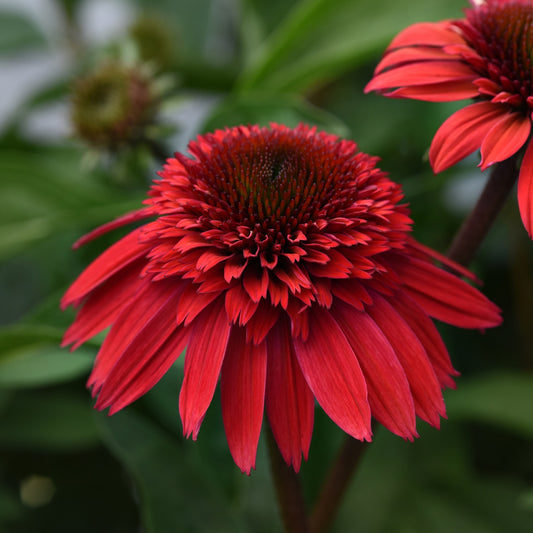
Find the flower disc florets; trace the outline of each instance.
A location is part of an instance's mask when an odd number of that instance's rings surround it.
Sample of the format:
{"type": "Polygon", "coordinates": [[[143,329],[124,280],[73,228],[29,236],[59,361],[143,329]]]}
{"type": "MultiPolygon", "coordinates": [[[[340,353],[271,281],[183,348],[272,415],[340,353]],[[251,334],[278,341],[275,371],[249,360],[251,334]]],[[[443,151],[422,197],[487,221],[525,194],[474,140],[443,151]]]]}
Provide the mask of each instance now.
{"type": "MultiPolygon", "coordinates": [[[[317,304],[328,308],[332,302],[331,280],[351,278],[370,280],[384,269],[378,256],[387,250],[403,248],[410,225],[406,207],[398,204],[402,197],[399,187],[375,166],[377,159],[358,152],[355,144],[303,126],[292,130],[288,128],[235,128],[204,136],[189,147],[192,159],[179,154],[168,162],[161,175],[163,179],[154,186],[149,203],[161,217],[144,228],[142,241],[151,243],[150,261],[145,271],[157,279],[176,275],[193,280],[199,293],[209,294],[227,290],[226,308],[233,322],[244,325],[253,317],[259,306],[273,308],[273,318],[282,307],[296,320],[308,306],[317,304]]],[[[250,333],[258,343],[268,331],[268,327],[250,333]]]]}

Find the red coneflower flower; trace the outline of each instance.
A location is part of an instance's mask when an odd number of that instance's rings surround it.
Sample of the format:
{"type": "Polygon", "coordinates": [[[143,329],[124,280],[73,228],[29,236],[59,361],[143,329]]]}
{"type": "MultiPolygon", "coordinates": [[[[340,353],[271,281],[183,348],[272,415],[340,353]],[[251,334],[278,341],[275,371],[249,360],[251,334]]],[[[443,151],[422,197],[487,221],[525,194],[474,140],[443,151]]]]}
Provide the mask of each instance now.
{"type": "Polygon", "coordinates": [[[146,208],[112,222],[81,239],[81,243],[127,222],[156,217],[111,246],[82,273],[63,297],[62,306],[83,305],[75,321],[65,334],[64,343],[75,347],[108,326],[112,326],[98,354],[89,382],[100,409],[120,410],[153,387],[187,346],[179,407],[185,435],[196,438],[219,379],[224,425],[230,450],[237,465],[248,474],[253,467],[265,407],[274,436],[286,462],[299,470],[302,454],[307,457],[312,433],[314,398],[337,425],[356,439],[371,440],[371,416],[405,439],[416,437],[415,414],[435,427],[445,412],[440,388],[453,387],[454,369],[430,316],[465,328],[485,328],[500,324],[499,310],[471,285],[434,265],[432,259],[452,263],[409,237],[411,221],[399,187],[375,167],[376,159],[358,151],[356,144],[302,125],[295,129],[273,124],[271,128],[237,127],[202,136],[188,146],[192,158],[179,154],[167,161],[159,181],[152,186],[146,208]]]}
{"type": "Polygon", "coordinates": [[[518,183],[518,199],[521,216],[529,235],[533,238],[533,143],[529,142],[533,104],[533,3],[529,0],[471,0],[473,7],[465,10],[466,19],[412,25],[400,33],[392,42],[365,91],[378,91],[390,97],[409,98],[431,101],[452,101],[475,97],[476,102],[461,109],[448,118],[437,131],[430,148],[429,159],[435,172],[440,172],[480,148],[482,170],[497,162],[503,161],[525,147],[518,183]]]}

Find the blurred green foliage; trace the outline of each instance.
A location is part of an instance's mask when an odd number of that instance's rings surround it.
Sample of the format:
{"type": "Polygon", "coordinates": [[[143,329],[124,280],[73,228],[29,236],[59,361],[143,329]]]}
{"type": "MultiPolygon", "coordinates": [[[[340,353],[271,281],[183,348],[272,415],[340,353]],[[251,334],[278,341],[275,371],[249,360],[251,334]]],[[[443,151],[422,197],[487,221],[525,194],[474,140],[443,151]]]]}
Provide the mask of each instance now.
{"type": "MultiPolygon", "coordinates": [[[[58,311],[59,297],[81,269],[117,236],[106,236],[73,253],[71,243],[97,225],[139,206],[148,184],[161,164],[160,155],[183,149],[188,139],[204,131],[244,123],[307,123],[356,141],[362,149],[382,158],[382,167],[402,183],[415,220],[415,236],[425,243],[444,252],[482,181],[475,157],[435,178],[425,157],[433,132],[456,105],[395,101],[362,92],[384,47],[399,30],[413,22],[459,16],[467,1],[411,0],[123,0],[128,14],[161,17],[174,33],[175,49],[166,73],[174,80],[174,92],[160,111],[175,132],[156,150],[114,157],[92,153],[64,129],[54,135],[53,120],[68,125],[68,87],[79,73],[129,40],[127,20],[124,29],[97,43],[86,39],[88,0],[45,2],[40,3],[54,29],[45,31],[29,14],[14,8],[0,10],[0,80],[21,76],[21,67],[57,56],[63,63],[57,74],[28,79],[22,95],[0,118],[0,300],[0,531],[9,533],[64,532],[269,532],[281,530],[264,444],[261,440],[256,470],[250,478],[242,475],[232,462],[224,436],[218,399],[209,410],[197,442],[183,440],[178,414],[178,394],[182,371],[180,361],[148,395],[113,417],[94,411],[84,384],[101,337],[73,353],[59,348],[60,338],[74,313],[58,311]],[[474,193],[460,186],[474,183],[474,193]]],[[[484,282],[484,292],[504,309],[504,326],[483,334],[441,327],[456,368],[462,372],[457,391],[446,392],[449,420],[444,420],[440,431],[421,426],[421,438],[411,444],[379,429],[345,498],[334,531],[369,533],[467,533],[530,532],[533,516],[533,245],[524,232],[513,197],[495,224],[472,267],[484,282]]],[[[306,498],[310,506],[343,436],[339,429],[318,410],[309,461],[301,467],[306,498]]]]}

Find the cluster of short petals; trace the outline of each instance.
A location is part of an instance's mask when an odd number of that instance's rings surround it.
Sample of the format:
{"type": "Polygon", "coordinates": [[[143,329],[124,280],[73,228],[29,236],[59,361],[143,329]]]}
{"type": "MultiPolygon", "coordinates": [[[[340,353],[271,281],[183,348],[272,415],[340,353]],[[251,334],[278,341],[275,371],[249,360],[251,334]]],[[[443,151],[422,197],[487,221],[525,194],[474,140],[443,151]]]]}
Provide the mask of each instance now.
{"type": "Polygon", "coordinates": [[[530,141],[533,103],[533,3],[529,0],[485,0],[472,2],[472,7],[465,10],[465,19],[413,24],[394,38],[376,69],[374,77],[366,87],[366,91],[377,91],[389,97],[410,98],[431,101],[450,101],[474,98],[474,102],[451,115],[437,131],[430,148],[430,161],[436,173],[444,170],[476,150],[481,149],[481,169],[523,152],[518,185],[518,201],[522,220],[529,234],[533,237],[533,145],[530,141]]]}
{"type": "MultiPolygon", "coordinates": [[[[272,123],[271,127],[237,127],[202,136],[189,145],[190,156],[179,154],[169,159],[150,191],[145,208],[125,216],[87,235],[81,243],[129,222],[145,222],[110,247],[83,272],[66,293],[61,304],[81,307],[75,321],[65,334],[64,344],[76,347],[107,327],[111,328],[99,352],[89,380],[99,408],[117,412],[152,388],[187,347],[179,407],[185,435],[196,437],[219,382],[223,419],[230,452],[244,473],[253,469],[264,411],[284,459],[297,470],[309,451],[316,401],[338,426],[355,438],[370,441],[372,417],[406,440],[416,437],[416,416],[437,427],[445,411],[441,389],[454,386],[455,371],[431,317],[462,327],[482,329],[500,324],[499,309],[467,282],[433,263],[447,260],[410,237],[411,221],[399,187],[376,167],[376,159],[358,151],[356,144],[302,125],[294,129],[272,123]]],[[[447,262],[449,267],[467,275],[459,266],[447,262]]]]}

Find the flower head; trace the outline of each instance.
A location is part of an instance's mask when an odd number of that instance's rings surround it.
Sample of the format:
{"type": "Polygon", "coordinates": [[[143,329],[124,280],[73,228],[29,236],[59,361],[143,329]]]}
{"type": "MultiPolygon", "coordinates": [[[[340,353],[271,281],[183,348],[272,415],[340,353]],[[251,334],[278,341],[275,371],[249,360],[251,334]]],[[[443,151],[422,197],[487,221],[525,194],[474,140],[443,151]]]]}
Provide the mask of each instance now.
{"type": "Polygon", "coordinates": [[[196,437],[219,380],[223,419],[230,450],[237,465],[248,474],[254,466],[264,409],[285,462],[299,469],[302,455],[307,458],[312,432],[315,399],[336,424],[356,439],[371,440],[371,417],[407,440],[417,436],[415,415],[436,427],[445,412],[441,389],[454,386],[452,364],[430,316],[466,328],[485,328],[500,324],[499,310],[471,285],[434,265],[432,259],[447,260],[410,238],[411,221],[399,187],[376,167],[376,159],[358,151],[355,144],[302,125],[294,129],[274,124],[269,128],[237,127],[202,136],[189,144],[190,157],[180,154],[168,160],[143,209],[123,217],[86,236],[82,242],[128,222],[153,217],[109,248],[81,274],[64,296],[62,305],[82,306],[63,343],[78,346],[98,332],[111,325],[89,380],[99,408],[117,412],[153,387],[187,346],[179,407],[185,435],[196,437]]]}
{"type": "Polygon", "coordinates": [[[365,91],[378,91],[390,97],[409,98],[431,101],[452,101],[475,97],[475,102],[461,109],[448,118],[438,130],[431,145],[429,155],[435,173],[444,170],[476,150],[481,149],[481,170],[509,158],[524,148],[518,184],[518,200],[522,220],[529,234],[533,237],[533,145],[530,141],[533,104],[533,4],[530,0],[487,0],[471,2],[473,7],[465,10],[465,19],[411,25],[392,41],[365,91]]]}

